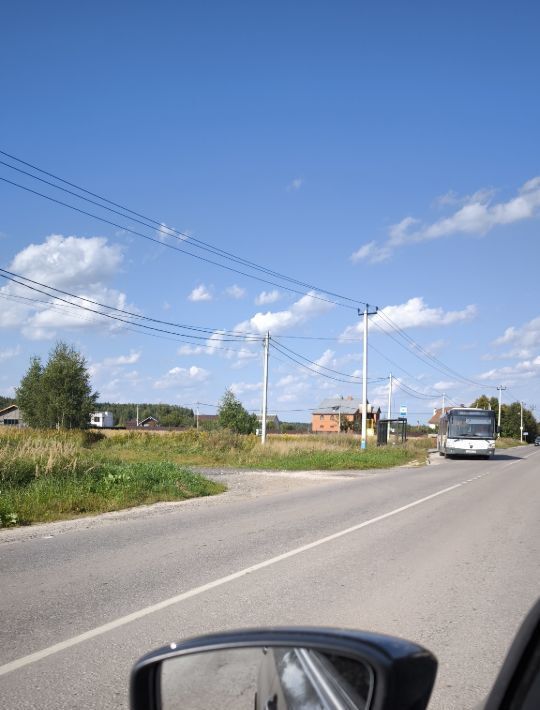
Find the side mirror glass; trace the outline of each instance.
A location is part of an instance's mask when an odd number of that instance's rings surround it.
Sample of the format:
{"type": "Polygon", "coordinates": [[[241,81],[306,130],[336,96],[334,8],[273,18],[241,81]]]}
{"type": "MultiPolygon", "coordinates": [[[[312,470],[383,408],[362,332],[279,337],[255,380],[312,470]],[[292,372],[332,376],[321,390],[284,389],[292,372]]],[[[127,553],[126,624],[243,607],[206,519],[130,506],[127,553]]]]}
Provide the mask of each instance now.
{"type": "Polygon", "coordinates": [[[372,634],[339,630],[315,629],[265,629],[234,632],[197,638],[160,649],[142,658],[134,667],[131,678],[131,709],[139,710],[201,710],[213,707],[259,710],[365,710],[372,708],[383,710],[398,707],[402,710],[421,710],[427,706],[435,678],[437,663],[433,655],[419,646],[400,639],[372,634]]]}
{"type": "Polygon", "coordinates": [[[340,707],[352,710],[368,708],[374,681],[373,670],[362,661],[314,648],[262,647],[249,647],[209,651],[189,656],[167,659],[161,663],[158,682],[162,710],[222,708],[234,708],[238,710],[277,710],[281,708],[304,708],[312,710],[324,710],[330,707],[340,707]]]}

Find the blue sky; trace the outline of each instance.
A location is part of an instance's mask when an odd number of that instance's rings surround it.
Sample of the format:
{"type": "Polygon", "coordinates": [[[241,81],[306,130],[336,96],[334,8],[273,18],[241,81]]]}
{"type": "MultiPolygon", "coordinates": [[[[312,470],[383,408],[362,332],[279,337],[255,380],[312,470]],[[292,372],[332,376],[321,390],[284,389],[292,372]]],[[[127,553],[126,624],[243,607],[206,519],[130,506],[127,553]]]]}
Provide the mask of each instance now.
{"type": "MultiPolygon", "coordinates": [[[[116,228],[0,181],[0,267],[74,294],[156,319],[219,331],[263,333],[312,362],[310,373],[273,348],[270,357],[269,408],[283,419],[304,420],[324,396],[360,395],[361,343],[356,310],[317,299],[285,290],[282,280],[275,286],[199,261],[162,245],[187,246],[190,236],[313,286],[379,306],[402,331],[385,333],[389,322],[377,315],[370,330],[369,378],[384,378],[391,370],[409,390],[395,389],[393,406],[407,405],[412,420],[425,421],[445,390],[453,402],[465,403],[503,383],[505,399],[540,406],[540,310],[537,285],[540,194],[537,3],[329,2],[271,3],[95,3],[90,4],[22,2],[3,7],[1,149],[189,236],[183,240],[93,207],[0,164],[0,176],[119,222],[116,228]],[[161,243],[136,237],[128,229],[144,232],[161,243]]],[[[248,409],[260,409],[262,369],[261,343],[223,342],[223,334],[189,344],[176,337],[153,337],[0,280],[0,394],[12,395],[33,354],[46,355],[56,340],[63,339],[84,351],[102,400],[216,404],[230,385],[248,409]]],[[[386,381],[369,383],[369,400],[385,404],[386,381]]],[[[2,155],[8,164],[27,169],[2,155]]]]}

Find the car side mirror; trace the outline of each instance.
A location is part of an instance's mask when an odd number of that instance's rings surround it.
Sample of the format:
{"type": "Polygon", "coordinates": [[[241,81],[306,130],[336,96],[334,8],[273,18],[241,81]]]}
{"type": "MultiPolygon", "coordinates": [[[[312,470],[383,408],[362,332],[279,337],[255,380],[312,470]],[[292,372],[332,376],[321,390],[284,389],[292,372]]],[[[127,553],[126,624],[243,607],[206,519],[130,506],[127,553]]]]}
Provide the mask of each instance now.
{"type": "Polygon", "coordinates": [[[146,710],[199,709],[216,707],[263,710],[290,710],[304,708],[334,708],[342,710],[373,708],[379,710],[423,710],[427,706],[436,676],[437,661],[429,651],[417,645],[401,639],[368,633],[320,628],[284,628],[240,631],[199,637],[159,649],[141,658],[133,667],[130,688],[131,710],[146,710]]]}

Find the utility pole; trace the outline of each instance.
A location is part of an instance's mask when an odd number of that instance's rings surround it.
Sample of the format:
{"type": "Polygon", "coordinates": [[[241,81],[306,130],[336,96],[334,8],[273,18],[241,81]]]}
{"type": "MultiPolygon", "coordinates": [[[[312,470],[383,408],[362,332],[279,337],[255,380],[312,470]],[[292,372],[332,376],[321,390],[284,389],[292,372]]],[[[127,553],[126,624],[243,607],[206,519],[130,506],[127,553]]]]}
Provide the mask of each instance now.
{"type": "Polygon", "coordinates": [[[392,386],[392,373],[390,373],[389,376],[388,400],[387,417],[388,420],[387,425],[387,444],[390,437],[390,430],[391,408],[392,386]]]}
{"type": "MultiPolygon", "coordinates": [[[[364,450],[367,444],[367,384],[368,362],[368,316],[376,314],[378,309],[376,306],[374,311],[369,313],[369,304],[366,303],[363,313],[364,322],[363,325],[363,373],[362,396],[362,419],[361,442],[361,449],[364,450]]],[[[361,315],[362,311],[358,310],[358,315],[361,315]]]]}
{"type": "Polygon", "coordinates": [[[264,359],[263,382],[263,391],[262,414],[262,420],[261,424],[262,426],[261,443],[265,445],[266,439],[266,430],[267,408],[268,373],[269,343],[271,337],[268,331],[264,339],[264,359]]]}
{"type": "Polygon", "coordinates": [[[197,433],[199,430],[199,403],[197,400],[196,407],[196,427],[197,433]]]}
{"type": "Polygon", "coordinates": [[[498,418],[498,438],[500,438],[501,434],[500,435],[501,421],[502,397],[502,391],[507,390],[506,386],[501,385],[496,387],[499,393],[499,397],[498,418]]]}
{"type": "Polygon", "coordinates": [[[443,391],[442,396],[442,402],[441,417],[444,416],[445,412],[445,394],[443,391]]]}
{"type": "Polygon", "coordinates": [[[523,442],[523,403],[524,402],[520,401],[520,441],[523,442]]]}
{"type": "Polygon", "coordinates": [[[136,425],[138,428],[139,424],[139,406],[137,403],[136,410],[136,425]]]}

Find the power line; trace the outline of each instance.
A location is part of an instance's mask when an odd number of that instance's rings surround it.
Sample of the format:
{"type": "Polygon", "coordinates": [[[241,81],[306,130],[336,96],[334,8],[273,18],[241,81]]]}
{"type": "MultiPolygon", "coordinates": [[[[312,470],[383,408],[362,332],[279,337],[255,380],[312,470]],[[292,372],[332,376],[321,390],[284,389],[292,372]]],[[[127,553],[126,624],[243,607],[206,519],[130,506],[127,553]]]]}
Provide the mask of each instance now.
{"type": "MultiPolygon", "coordinates": [[[[258,334],[239,331],[227,331],[219,329],[204,328],[197,326],[181,324],[174,322],[165,321],[100,303],[92,299],[78,295],[69,292],[28,278],[10,271],[0,268],[0,276],[9,280],[17,279],[49,290],[73,298],[110,310],[135,318],[139,320],[143,320],[183,329],[206,333],[210,335],[226,335],[234,341],[257,342],[262,339],[258,334]]],[[[207,339],[206,336],[202,337],[198,336],[190,336],[199,339],[207,339]]],[[[53,294],[46,294],[53,298],[58,298],[53,294]]],[[[70,304],[76,307],[80,304],[70,304]]],[[[222,340],[226,343],[230,340],[222,340]]],[[[19,285],[26,285],[24,282],[19,285]]]]}
{"type": "MultiPolygon", "coordinates": [[[[447,376],[449,375],[455,377],[468,384],[472,384],[476,386],[484,386],[479,383],[462,375],[447,365],[431,353],[425,349],[398,325],[385,313],[384,309],[379,311],[380,315],[392,329],[412,346],[412,351],[416,356],[427,364],[443,373],[447,376]],[[422,358],[416,351],[419,351],[426,357],[422,358]]],[[[380,330],[390,335],[385,329],[378,326],[380,330]]],[[[391,338],[398,342],[395,338],[391,338]]]]}
{"type": "MultiPolygon", "coordinates": [[[[0,164],[64,192],[77,198],[154,230],[158,227],[160,232],[166,236],[171,236],[182,242],[211,253],[220,258],[240,264],[283,281],[296,284],[309,290],[324,293],[340,300],[356,304],[363,304],[363,302],[313,285],[274,271],[214,246],[155,220],[142,215],[75,185],[56,176],[54,178],[85,192],[113,205],[120,206],[123,210],[142,217],[147,221],[145,222],[76,193],[0,160],[0,164]]],[[[98,220],[159,244],[241,275],[302,295],[306,295],[306,291],[301,291],[233,268],[189,251],[169,244],[159,239],[154,238],[90,212],[15,182],[2,177],[0,179],[7,183],[38,196],[98,220]]],[[[356,306],[308,294],[314,298],[347,308],[355,310],[356,306]]],[[[31,165],[1,150],[4,155],[27,165],[31,165]]],[[[48,175],[52,174],[33,166],[33,168],[48,175]]]]}
{"type": "MultiPolygon", "coordinates": [[[[290,355],[281,348],[284,347],[272,342],[271,347],[279,352],[283,356],[312,373],[319,375],[328,379],[345,383],[350,385],[353,384],[358,384],[358,382],[353,382],[352,380],[344,379],[340,377],[335,377],[319,370],[320,369],[314,369],[310,367],[303,362],[290,355]]],[[[381,381],[388,378],[381,378],[376,380],[370,380],[370,382],[375,381],[381,381]]],[[[314,363],[317,368],[321,366],[314,363]]],[[[348,378],[353,376],[347,375],[348,378]]]]}
{"type": "MultiPolygon", "coordinates": [[[[327,367],[315,361],[313,361],[297,352],[280,343],[281,348],[309,363],[317,368],[320,368],[335,374],[350,378],[356,381],[362,381],[361,377],[338,371],[332,368],[327,367]]],[[[369,381],[371,382],[380,381],[388,379],[387,376],[383,378],[375,378],[369,381]]]]}
{"type": "MultiPolygon", "coordinates": [[[[366,305],[364,302],[310,284],[272,270],[166,225],[161,222],[78,185],[0,149],[0,154],[29,168],[73,188],[83,194],[75,192],[4,161],[0,160],[0,164],[65,193],[112,213],[140,224],[149,229],[157,229],[166,236],[174,237],[181,242],[210,253],[222,259],[236,263],[286,282],[295,284],[307,289],[328,295],[338,300],[327,299],[313,293],[306,294],[312,298],[355,310],[357,305],[366,305]],[[97,199],[91,199],[84,195],[89,195],[97,199]]],[[[307,293],[298,290],[226,265],[148,235],[72,205],[3,177],[0,177],[6,183],[95,219],[171,249],[243,276],[302,295],[307,293]]],[[[380,315],[393,330],[409,344],[408,350],[425,363],[447,376],[451,375],[466,383],[481,387],[495,389],[495,387],[479,383],[458,373],[426,350],[393,321],[383,310],[379,310],[380,315]]],[[[392,336],[387,330],[380,328],[387,335],[404,347],[402,343],[392,336]]],[[[307,339],[310,336],[283,336],[307,339]]]]}
{"type": "MultiPolygon", "coordinates": [[[[339,299],[349,301],[356,304],[362,304],[363,302],[323,289],[282,274],[214,246],[187,233],[178,230],[154,219],[142,215],[107,199],[55,176],[56,179],[74,186],[79,190],[96,196],[104,202],[121,207],[124,211],[115,210],[106,205],[86,197],[10,164],[0,159],[0,164],[45,184],[114,214],[118,215],[151,229],[156,229],[165,236],[173,237],[182,242],[188,242],[195,247],[226,259],[280,279],[296,284],[305,288],[322,292],[339,299]],[[142,216],[143,220],[133,217],[133,215],[142,216]],[[130,216],[124,212],[131,212],[130,216]]],[[[13,156],[8,156],[27,165],[30,165],[13,156]]],[[[36,170],[49,174],[39,168],[32,166],[36,170]]],[[[7,155],[3,150],[0,153],[7,155]]]]}
{"type": "MultiPolygon", "coordinates": [[[[0,277],[15,283],[26,288],[63,302],[69,306],[89,312],[95,315],[101,316],[133,326],[174,336],[190,343],[193,343],[193,339],[206,341],[206,343],[197,343],[197,347],[204,347],[213,350],[226,349],[215,345],[209,345],[207,338],[200,336],[179,333],[157,327],[131,321],[109,313],[104,313],[72,302],[58,296],[53,295],[35,287],[12,278],[0,273],[0,277]]],[[[238,340],[230,341],[226,339],[222,339],[217,342],[238,342],[238,340]]],[[[93,302],[99,306],[104,305],[97,302],[93,302]]],[[[235,352],[239,352],[238,350],[230,349],[235,352]]]]}

